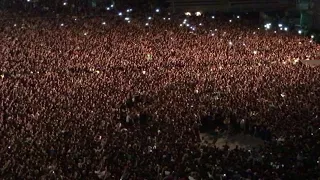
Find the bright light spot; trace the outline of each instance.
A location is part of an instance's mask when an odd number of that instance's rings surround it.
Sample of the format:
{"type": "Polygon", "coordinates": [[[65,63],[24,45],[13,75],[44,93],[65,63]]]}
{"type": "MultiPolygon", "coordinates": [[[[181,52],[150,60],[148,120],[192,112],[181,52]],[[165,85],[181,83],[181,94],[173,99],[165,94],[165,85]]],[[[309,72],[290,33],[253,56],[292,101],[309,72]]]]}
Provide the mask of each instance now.
{"type": "Polygon", "coordinates": [[[283,29],[286,31],[288,31],[288,28],[286,27],[283,29]]]}
{"type": "Polygon", "coordinates": [[[153,17],[148,17],[148,20],[151,20],[152,18],[153,17]]]}
{"type": "Polygon", "coordinates": [[[84,33],[85,37],[88,33],[84,33]]]}
{"type": "Polygon", "coordinates": [[[283,28],[280,28],[280,30],[283,30],[283,28]]]}
{"type": "Polygon", "coordinates": [[[106,22],[102,22],[103,25],[106,25],[106,22]]]}
{"type": "Polygon", "coordinates": [[[122,16],[122,12],[119,12],[118,15],[121,16],[122,16]]]}
{"type": "Polygon", "coordinates": [[[2,73],[0,77],[3,78],[4,78],[4,75],[2,73]]]}
{"type": "Polygon", "coordinates": [[[215,16],[213,16],[210,18],[215,19],[215,16]]]}
{"type": "Polygon", "coordinates": [[[64,2],[63,5],[66,6],[67,4],[67,2],[64,2]]]}
{"type": "Polygon", "coordinates": [[[27,0],[27,2],[30,2],[30,0],[27,0]]]}
{"type": "Polygon", "coordinates": [[[142,73],[145,74],[146,74],[146,71],[143,70],[142,73]]]}
{"type": "Polygon", "coordinates": [[[63,22],[61,25],[60,23],[60,26],[64,26],[63,22]]]}
{"type": "Polygon", "coordinates": [[[73,19],[76,21],[77,21],[77,18],[73,19]]]}
{"type": "Polygon", "coordinates": [[[156,12],[159,13],[161,11],[158,9],[156,9],[156,12]]]}
{"type": "Polygon", "coordinates": [[[130,12],[130,8],[129,10],[128,8],[126,12],[130,12]]]}
{"type": "Polygon", "coordinates": [[[229,20],[230,24],[232,21],[233,20],[229,20]]]}
{"type": "Polygon", "coordinates": [[[163,20],[166,20],[166,18],[163,18],[163,20]]]}
{"type": "Polygon", "coordinates": [[[302,31],[300,30],[297,32],[300,34],[302,34],[302,31]]]}
{"type": "Polygon", "coordinates": [[[311,35],[312,40],[314,37],[314,35],[311,35]]]}
{"type": "Polygon", "coordinates": [[[267,29],[270,29],[271,27],[271,23],[268,23],[263,26],[267,29]]]}
{"type": "Polygon", "coordinates": [[[185,25],[188,27],[191,25],[187,24],[185,25]]]}
{"type": "Polygon", "coordinates": [[[132,21],[127,21],[129,23],[132,21]]]}
{"type": "Polygon", "coordinates": [[[107,8],[108,12],[110,9],[108,6],[107,8]]]}
{"type": "Polygon", "coordinates": [[[18,26],[16,25],[18,24],[14,24],[14,27],[18,26]]]}
{"type": "Polygon", "coordinates": [[[253,32],[253,34],[256,34],[256,32],[253,32]]]}
{"type": "Polygon", "coordinates": [[[168,18],[168,20],[171,20],[171,18],[168,18]]]}
{"type": "Polygon", "coordinates": [[[180,24],[180,27],[184,26],[182,25],[184,24],[180,24]]]}
{"type": "Polygon", "coordinates": [[[126,17],[125,20],[128,21],[131,19],[128,17],[126,17]]]}
{"type": "Polygon", "coordinates": [[[253,54],[257,54],[257,51],[253,51],[253,54]]]}
{"type": "Polygon", "coordinates": [[[260,28],[257,29],[260,30],[260,28]]]}
{"type": "Polygon", "coordinates": [[[282,24],[278,24],[278,27],[282,27],[283,25],[282,24]]]}
{"type": "Polygon", "coordinates": [[[200,23],[199,26],[202,26],[202,23],[200,23]]]}
{"type": "Polygon", "coordinates": [[[241,16],[237,16],[237,19],[241,18],[239,17],[241,16]]]}
{"type": "Polygon", "coordinates": [[[215,31],[218,31],[218,29],[215,29],[215,31]]]}
{"type": "Polygon", "coordinates": [[[247,46],[245,45],[247,44],[243,43],[244,46],[247,46]]]}
{"type": "Polygon", "coordinates": [[[274,33],[277,33],[277,31],[274,31],[274,33]]]}
{"type": "Polygon", "coordinates": [[[214,33],[212,33],[211,36],[214,36],[214,33]]]}
{"type": "Polygon", "coordinates": [[[200,92],[196,89],[195,92],[197,94],[200,92]]]}
{"type": "Polygon", "coordinates": [[[113,8],[115,6],[113,4],[109,7],[113,8]]]}
{"type": "Polygon", "coordinates": [[[185,12],[186,17],[187,16],[191,16],[191,13],[189,12],[185,12]]]}
{"type": "Polygon", "coordinates": [[[149,26],[149,23],[146,23],[145,26],[149,26]]]}
{"type": "Polygon", "coordinates": [[[201,16],[202,15],[201,12],[196,12],[195,15],[197,16],[201,16]]]}
{"type": "Polygon", "coordinates": [[[229,44],[230,45],[234,44],[230,41],[229,44]]]}

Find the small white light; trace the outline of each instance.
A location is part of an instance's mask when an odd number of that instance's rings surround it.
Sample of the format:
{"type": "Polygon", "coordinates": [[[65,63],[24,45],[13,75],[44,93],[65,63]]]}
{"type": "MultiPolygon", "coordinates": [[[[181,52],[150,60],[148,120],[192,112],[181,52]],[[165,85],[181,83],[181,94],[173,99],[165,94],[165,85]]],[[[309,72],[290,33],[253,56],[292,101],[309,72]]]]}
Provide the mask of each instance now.
{"type": "Polygon", "coordinates": [[[197,16],[201,16],[202,15],[201,12],[196,12],[195,15],[197,16]]]}
{"type": "Polygon", "coordinates": [[[187,16],[191,16],[191,13],[189,12],[185,12],[186,17],[187,16]]]}
{"type": "Polygon", "coordinates": [[[151,20],[152,18],[153,17],[148,17],[148,20],[151,20]]]}
{"type": "Polygon", "coordinates": [[[314,37],[314,35],[311,35],[312,40],[314,37]]]}
{"type": "Polygon", "coordinates": [[[230,41],[229,44],[230,45],[234,44],[230,41]]]}
{"type": "Polygon", "coordinates": [[[214,33],[212,33],[211,36],[214,36],[214,33]]]}
{"type": "Polygon", "coordinates": [[[241,18],[239,17],[241,16],[237,16],[237,19],[241,18]]]}
{"type": "Polygon", "coordinates": [[[202,23],[200,23],[199,26],[202,26],[202,23]]]}
{"type": "Polygon", "coordinates": [[[302,31],[300,30],[297,32],[300,34],[302,34],[302,31]]]}
{"type": "Polygon", "coordinates": [[[18,26],[16,25],[18,24],[14,24],[14,27],[18,26]]]}
{"type": "Polygon", "coordinates": [[[73,19],[76,21],[77,21],[77,18],[73,19]]]}
{"type": "Polygon", "coordinates": [[[142,73],[145,74],[146,74],[146,71],[143,70],[142,73]]]}
{"type": "Polygon", "coordinates": [[[260,28],[257,29],[260,30],[260,28]]]}
{"type": "Polygon", "coordinates": [[[131,19],[128,17],[126,17],[125,20],[128,21],[131,19]]]}
{"type": "Polygon", "coordinates": [[[60,23],[60,26],[64,26],[63,22],[61,25],[60,23]]]}
{"type": "Polygon", "coordinates": [[[247,44],[243,43],[244,46],[247,46],[245,45],[247,44]]]}
{"type": "Polygon", "coordinates": [[[197,94],[200,92],[196,89],[195,92],[197,94]]]}
{"type": "Polygon", "coordinates": [[[275,30],[274,33],[277,33],[275,30]]]}
{"type": "Polygon", "coordinates": [[[164,20],[166,20],[165,16],[163,19],[164,20]]]}
{"type": "Polygon", "coordinates": [[[229,20],[230,24],[232,21],[233,20],[229,20]]]}
{"type": "Polygon", "coordinates": [[[284,28],[280,28],[281,32],[283,29],[284,28]]]}
{"type": "Polygon", "coordinates": [[[278,27],[282,27],[283,25],[282,24],[278,24],[278,27]]]}
{"type": "Polygon", "coordinates": [[[108,12],[110,9],[108,6],[107,8],[108,12]]]}
{"type": "Polygon", "coordinates": [[[145,26],[149,26],[149,23],[146,23],[145,26]]]}
{"type": "Polygon", "coordinates": [[[121,16],[122,16],[122,12],[119,12],[118,15],[121,16]]]}
{"type": "Polygon", "coordinates": [[[159,13],[161,11],[158,9],[156,9],[156,12],[159,13]]]}
{"type": "Polygon", "coordinates": [[[171,20],[171,18],[168,18],[168,20],[171,20]]]}
{"type": "Polygon", "coordinates": [[[27,0],[27,2],[30,2],[30,0],[27,0]]]}
{"type": "Polygon", "coordinates": [[[106,25],[106,22],[102,22],[103,25],[106,25]]]}
{"type": "Polygon", "coordinates": [[[127,21],[129,23],[132,21],[127,21]]]}
{"type": "Polygon", "coordinates": [[[67,2],[64,2],[63,5],[66,6],[67,4],[67,2]]]}
{"type": "Polygon", "coordinates": [[[115,6],[113,4],[109,7],[113,8],[115,6]]]}
{"type": "Polygon", "coordinates": [[[257,54],[257,51],[253,51],[254,54],[257,54]]]}
{"type": "Polygon", "coordinates": [[[213,16],[210,18],[215,19],[215,16],[213,16]]]}
{"type": "Polygon", "coordinates": [[[191,25],[187,24],[185,25],[188,27],[191,25]]]}
{"type": "Polygon", "coordinates": [[[253,32],[253,34],[256,34],[256,32],[253,32]]]}
{"type": "Polygon", "coordinates": [[[128,8],[126,12],[130,12],[130,8],[129,10],[128,8]]]}
{"type": "Polygon", "coordinates": [[[180,24],[180,28],[181,27],[184,25],[180,24]]]}
{"type": "Polygon", "coordinates": [[[283,29],[286,31],[288,31],[288,28],[286,27],[283,29]]]}
{"type": "Polygon", "coordinates": [[[215,31],[218,31],[218,29],[215,29],[215,31]]]}
{"type": "Polygon", "coordinates": [[[85,37],[87,34],[88,33],[84,33],[85,37]]]}

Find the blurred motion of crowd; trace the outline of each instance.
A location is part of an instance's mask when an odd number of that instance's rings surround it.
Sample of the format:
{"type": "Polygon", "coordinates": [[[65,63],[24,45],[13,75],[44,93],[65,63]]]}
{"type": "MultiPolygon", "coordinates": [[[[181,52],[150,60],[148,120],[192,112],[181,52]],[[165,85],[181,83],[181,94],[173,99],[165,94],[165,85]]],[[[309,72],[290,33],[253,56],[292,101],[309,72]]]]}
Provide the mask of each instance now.
{"type": "MultiPolygon", "coordinates": [[[[320,46],[310,38],[289,32],[274,30],[265,30],[264,27],[240,17],[229,19],[214,17],[176,17],[161,12],[148,16],[138,14],[128,16],[132,10],[107,11],[104,17],[84,18],[80,17],[46,18],[0,18],[0,156],[0,179],[127,179],[137,180],[168,179],[194,179],[198,180],[221,179],[316,179],[320,177],[320,130],[319,113],[320,91],[320,68],[303,65],[300,60],[319,59],[320,46]],[[273,135],[265,139],[263,147],[250,150],[239,148],[231,150],[227,144],[223,150],[200,141],[200,131],[203,117],[211,115],[214,121],[229,119],[237,125],[246,122],[248,130],[262,136],[269,132],[273,135]]],[[[2,11],[0,17],[10,17],[10,13],[2,11]]]]}

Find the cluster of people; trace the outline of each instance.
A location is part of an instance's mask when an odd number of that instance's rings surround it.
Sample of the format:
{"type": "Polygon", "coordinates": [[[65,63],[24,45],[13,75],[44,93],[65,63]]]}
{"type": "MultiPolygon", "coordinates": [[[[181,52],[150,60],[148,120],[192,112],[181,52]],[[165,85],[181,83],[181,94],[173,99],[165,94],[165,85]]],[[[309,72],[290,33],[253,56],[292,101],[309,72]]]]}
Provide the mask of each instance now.
{"type": "Polygon", "coordinates": [[[185,17],[181,18],[172,16],[132,17],[126,19],[125,15],[116,15],[108,14],[104,17],[86,18],[76,17],[47,19],[37,18],[0,19],[0,99],[1,103],[0,130],[0,177],[7,179],[128,179],[136,180],[167,179],[317,179],[320,175],[320,123],[319,119],[320,85],[320,69],[302,64],[299,60],[316,59],[320,57],[320,46],[310,39],[291,32],[268,30],[242,18],[229,19],[208,17],[185,17]],[[248,150],[241,148],[229,149],[227,145],[222,149],[202,143],[199,133],[201,118],[210,114],[214,120],[231,119],[239,123],[244,120],[248,123],[263,127],[273,134],[262,147],[248,150]]]}

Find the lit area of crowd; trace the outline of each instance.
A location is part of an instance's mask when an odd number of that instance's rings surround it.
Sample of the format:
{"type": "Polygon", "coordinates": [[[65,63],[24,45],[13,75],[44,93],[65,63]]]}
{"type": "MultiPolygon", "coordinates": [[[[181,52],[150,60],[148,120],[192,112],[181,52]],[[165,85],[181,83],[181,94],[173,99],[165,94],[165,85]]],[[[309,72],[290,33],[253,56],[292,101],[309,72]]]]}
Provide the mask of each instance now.
{"type": "MultiPolygon", "coordinates": [[[[320,85],[320,67],[304,65],[301,60],[320,60],[320,45],[314,42],[312,37],[301,36],[298,32],[289,32],[284,25],[260,24],[236,15],[231,19],[217,16],[173,16],[158,9],[148,15],[142,15],[131,9],[116,12],[110,7],[102,17],[24,18],[0,18],[0,179],[56,179],[165,180],[253,179],[317,179],[320,175],[320,123],[319,119],[320,85]],[[256,135],[269,131],[272,135],[263,147],[250,150],[240,148],[232,149],[222,149],[202,143],[200,135],[201,118],[210,114],[216,118],[233,119],[239,123],[244,119],[256,135]]],[[[9,16],[2,12],[3,17],[9,16]]]]}

